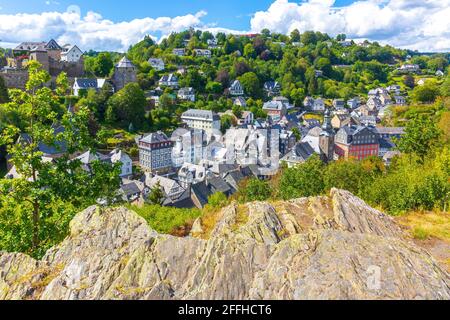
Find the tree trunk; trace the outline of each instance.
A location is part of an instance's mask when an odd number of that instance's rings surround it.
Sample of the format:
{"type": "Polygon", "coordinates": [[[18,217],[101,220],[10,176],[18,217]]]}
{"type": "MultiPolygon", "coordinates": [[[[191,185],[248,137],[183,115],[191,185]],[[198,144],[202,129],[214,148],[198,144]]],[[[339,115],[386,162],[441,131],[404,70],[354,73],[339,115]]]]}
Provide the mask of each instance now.
{"type": "Polygon", "coordinates": [[[36,201],[33,205],[33,236],[32,245],[34,250],[36,250],[38,248],[39,244],[39,213],[40,215],[39,205],[36,201]]]}

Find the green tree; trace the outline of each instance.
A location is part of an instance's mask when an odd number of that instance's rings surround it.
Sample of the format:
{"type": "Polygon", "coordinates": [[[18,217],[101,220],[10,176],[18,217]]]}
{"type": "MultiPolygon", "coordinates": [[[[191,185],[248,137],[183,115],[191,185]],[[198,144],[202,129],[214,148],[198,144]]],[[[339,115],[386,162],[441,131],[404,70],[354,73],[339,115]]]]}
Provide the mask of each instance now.
{"type": "MultiPolygon", "coordinates": [[[[90,173],[82,169],[80,160],[70,160],[72,154],[93,146],[93,141],[90,137],[87,125],[90,112],[84,107],[74,114],[67,112],[60,119],[53,109],[54,97],[52,91],[43,85],[50,80],[49,74],[34,60],[28,65],[29,79],[26,85],[26,91],[19,96],[15,96],[13,102],[19,105],[24,118],[24,128],[20,129],[12,125],[6,127],[0,134],[0,145],[6,145],[10,163],[16,168],[18,176],[13,179],[0,180],[0,240],[0,249],[26,251],[38,257],[66,235],[68,224],[74,213],[72,209],[92,204],[101,197],[110,198],[119,186],[119,167],[104,163],[94,162],[90,173]],[[54,146],[62,155],[50,162],[42,160],[43,153],[37,148],[42,144],[54,146]],[[56,131],[60,127],[64,129],[56,131]]],[[[59,87],[57,91],[62,92],[65,88],[59,87]]]]}
{"type": "Polygon", "coordinates": [[[410,155],[414,154],[418,156],[421,163],[424,163],[426,157],[439,140],[440,132],[434,120],[428,117],[421,115],[419,115],[410,120],[407,124],[405,131],[405,135],[398,141],[397,146],[400,151],[410,155]]]}
{"type": "Polygon", "coordinates": [[[147,102],[144,93],[137,83],[129,83],[121,90],[116,93],[109,99],[106,117],[107,121],[111,123],[117,123],[124,128],[127,128],[130,123],[133,123],[136,128],[143,128],[145,121],[145,109],[147,102]]]}
{"type": "Polygon", "coordinates": [[[262,181],[256,178],[253,178],[248,181],[243,189],[242,193],[244,197],[244,202],[261,201],[267,201],[271,197],[272,193],[272,189],[267,181],[262,181]]]}
{"type": "Polygon", "coordinates": [[[223,93],[223,88],[221,83],[219,82],[211,81],[209,82],[208,82],[205,89],[206,89],[206,92],[214,94],[219,94],[223,93]]]}
{"type": "Polygon", "coordinates": [[[416,86],[413,91],[412,93],[412,97],[415,102],[424,103],[431,103],[435,101],[438,96],[440,92],[438,91],[440,90],[436,82],[436,81],[431,80],[427,80],[422,86],[416,86]]]}
{"type": "Polygon", "coordinates": [[[222,208],[228,204],[228,200],[225,194],[221,192],[217,192],[208,197],[208,205],[214,208],[219,209],[217,208],[222,208]]]}
{"type": "Polygon", "coordinates": [[[252,72],[248,72],[239,77],[239,81],[240,81],[244,89],[245,93],[251,97],[256,98],[260,96],[261,96],[261,87],[258,76],[254,73],[252,72]]]}
{"type": "Polygon", "coordinates": [[[164,193],[159,182],[151,189],[147,200],[150,204],[157,205],[162,205],[164,200],[164,193]]]}
{"type": "Polygon", "coordinates": [[[92,70],[94,74],[98,77],[107,77],[110,75],[112,70],[114,66],[111,55],[110,53],[100,53],[95,59],[92,66],[92,70]]]}
{"type": "Polygon", "coordinates": [[[319,158],[318,156],[313,156],[304,163],[288,169],[284,170],[281,177],[279,188],[279,193],[280,197],[286,200],[290,199],[320,195],[324,192],[325,187],[323,178],[324,166],[323,162],[319,158]]]}

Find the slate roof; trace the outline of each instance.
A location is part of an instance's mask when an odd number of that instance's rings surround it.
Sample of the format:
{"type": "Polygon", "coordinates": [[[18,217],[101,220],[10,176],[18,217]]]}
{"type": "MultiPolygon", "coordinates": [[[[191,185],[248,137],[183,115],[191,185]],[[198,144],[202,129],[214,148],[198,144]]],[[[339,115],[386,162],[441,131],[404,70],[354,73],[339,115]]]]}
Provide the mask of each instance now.
{"type": "Polygon", "coordinates": [[[197,118],[205,120],[214,120],[212,121],[220,120],[220,117],[214,112],[210,110],[190,109],[182,114],[182,118],[197,118]]]}
{"type": "Polygon", "coordinates": [[[139,140],[146,143],[160,143],[169,141],[169,139],[166,135],[166,134],[160,131],[157,132],[148,134],[148,135],[141,139],[139,140]]]}
{"type": "Polygon", "coordinates": [[[208,187],[211,187],[211,191],[217,192],[221,192],[225,194],[229,194],[231,192],[231,188],[222,178],[213,176],[206,179],[206,180],[208,187]]]}
{"type": "Polygon", "coordinates": [[[198,199],[202,207],[203,207],[208,204],[208,197],[212,195],[212,194],[211,190],[207,187],[206,182],[202,182],[191,186],[191,193],[195,195],[198,199]]]}
{"type": "Polygon", "coordinates": [[[128,197],[136,194],[140,194],[141,192],[139,188],[135,182],[131,182],[122,186],[121,189],[124,194],[124,195],[128,197]]]}
{"type": "Polygon", "coordinates": [[[295,146],[294,150],[296,157],[300,158],[306,161],[308,159],[315,153],[314,149],[312,148],[310,144],[306,142],[301,142],[303,143],[299,143],[295,146]]]}
{"type": "Polygon", "coordinates": [[[104,86],[106,80],[104,79],[95,79],[81,78],[77,78],[76,77],[75,82],[79,88],[84,89],[89,89],[93,88],[95,89],[103,87],[103,84],[104,86]]]}
{"type": "MultiPolygon", "coordinates": [[[[67,147],[65,142],[63,141],[57,141],[54,146],[47,145],[41,141],[38,145],[38,150],[43,153],[43,154],[48,156],[62,154],[60,153],[64,153],[67,151],[67,147]]],[[[64,127],[60,126],[54,129],[54,135],[57,135],[65,131],[64,127]]],[[[24,141],[29,143],[31,139],[29,135],[25,133],[23,133],[20,137],[24,141]]]]}
{"type": "Polygon", "coordinates": [[[119,61],[119,63],[115,65],[117,66],[115,67],[120,68],[131,68],[135,67],[131,61],[125,56],[119,61]]]}

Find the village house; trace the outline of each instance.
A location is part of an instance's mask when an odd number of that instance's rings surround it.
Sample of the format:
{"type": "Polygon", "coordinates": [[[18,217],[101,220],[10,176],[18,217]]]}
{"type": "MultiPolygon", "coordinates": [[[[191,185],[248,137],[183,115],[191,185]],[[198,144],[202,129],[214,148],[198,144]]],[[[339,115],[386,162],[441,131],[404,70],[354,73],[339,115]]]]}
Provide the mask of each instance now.
{"type": "Polygon", "coordinates": [[[355,109],[360,106],[360,101],[359,97],[354,97],[356,98],[353,98],[347,101],[347,105],[351,110],[355,109]]]}
{"type": "Polygon", "coordinates": [[[183,48],[176,48],[172,50],[172,53],[177,56],[185,56],[185,49],[183,48]]]}
{"type": "Polygon", "coordinates": [[[157,71],[161,71],[165,70],[165,64],[163,60],[158,58],[150,58],[148,61],[151,67],[157,71]]]}
{"type": "Polygon", "coordinates": [[[419,73],[420,71],[420,66],[416,64],[405,64],[398,68],[397,70],[402,73],[419,73]]]}
{"type": "Polygon", "coordinates": [[[306,110],[314,112],[321,112],[325,111],[325,104],[322,98],[319,98],[315,99],[311,97],[306,97],[303,103],[306,109],[306,110]]]}
{"type": "Polygon", "coordinates": [[[168,75],[163,75],[159,81],[159,85],[162,86],[177,88],[179,84],[178,81],[178,77],[172,73],[168,75]]]}
{"type": "Polygon", "coordinates": [[[73,86],[73,92],[74,96],[79,96],[81,91],[82,92],[86,92],[89,90],[93,90],[98,91],[103,88],[106,82],[106,79],[93,79],[79,78],[75,78],[73,86]]]}
{"type": "Polygon", "coordinates": [[[263,104],[263,111],[267,113],[268,115],[274,119],[278,119],[279,120],[284,116],[287,114],[287,110],[286,106],[283,102],[279,101],[270,101],[263,104]]]}
{"type": "Polygon", "coordinates": [[[334,108],[338,110],[340,109],[344,109],[346,104],[344,103],[346,102],[342,99],[334,99],[332,103],[334,108]]]}
{"type": "Polygon", "coordinates": [[[207,40],[208,48],[211,49],[216,49],[218,46],[218,42],[214,37],[213,39],[209,39],[207,40]]]}
{"type": "Polygon", "coordinates": [[[352,124],[352,119],[350,115],[346,114],[335,114],[331,120],[332,126],[335,129],[339,129],[345,126],[348,126],[352,124]]]}
{"type": "Polygon", "coordinates": [[[191,87],[185,87],[187,88],[183,88],[179,89],[177,95],[178,99],[182,100],[187,101],[195,102],[195,90],[191,87]]]}
{"type": "Polygon", "coordinates": [[[235,96],[240,96],[244,95],[244,90],[239,80],[234,80],[229,89],[229,91],[230,95],[235,96]]]}
{"type": "Polygon", "coordinates": [[[367,126],[346,126],[339,130],[336,136],[335,142],[336,146],[335,151],[339,158],[363,160],[371,156],[378,156],[379,152],[379,135],[375,127],[367,126]]]}
{"type": "Polygon", "coordinates": [[[199,57],[211,58],[212,55],[211,50],[207,49],[195,49],[193,50],[196,56],[199,57]]]}
{"type": "Polygon", "coordinates": [[[139,155],[139,160],[141,168],[147,171],[154,172],[163,172],[169,170],[172,166],[172,152],[173,144],[171,140],[162,132],[155,132],[142,137],[138,139],[139,155]]]}
{"type": "Polygon", "coordinates": [[[208,142],[208,137],[205,131],[201,129],[197,129],[191,128],[187,129],[183,128],[179,128],[173,132],[171,138],[170,138],[174,146],[172,152],[172,163],[173,167],[178,168],[182,166],[186,163],[195,164],[199,164],[202,160],[206,158],[206,149],[208,142]]]}
{"type": "Polygon", "coordinates": [[[221,123],[220,118],[217,114],[212,111],[208,110],[204,110],[190,109],[182,114],[181,118],[182,122],[186,124],[189,128],[201,129],[207,131],[210,135],[214,131],[219,131],[221,127],[221,123]]]}
{"type": "Polygon", "coordinates": [[[252,125],[254,121],[254,114],[250,111],[243,111],[241,116],[239,120],[238,121],[239,125],[252,125]]]}
{"type": "Polygon", "coordinates": [[[285,162],[289,168],[293,167],[297,165],[305,162],[310,158],[316,153],[312,146],[307,142],[300,142],[295,145],[293,149],[284,156],[280,161],[281,162],[285,162]]]}
{"type": "Polygon", "coordinates": [[[132,175],[133,171],[132,159],[130,158],[128,154],[119,149],[116,149],[111,152],[110,151],[109,157],[114,165],[116,163],[121,163],[121,170],[120,177],[126,177],[132,175]]]}
{"type": "Polygon", "coordinates": [[[182,197],[186,190],[176,181],[172,179],[165,177],[156,175],[154,176],[146,172],[145,179],[145,184],[151,189],[158,187],[163,191],[165,197],[163,205],[167,205],[181,200],[180,198],[182,197]]]}
{"type": "Polygon", "coordinates": [[[234,97],[233,104],[234,105],[242,107],[246,107],[247,105],[246,101],[243,97],[240,96],[235,98],[234,97]]]}
{"type": "Polygon", "coordinates": [[[266,83],[265,81],[263,88],[268,97],[271,97],[279,95],[281,91],[281,85],[276,81],[267,81],[266,83]]]}
{"type": "Polygon", "coordinates": [[[83,56],[83,52],[75,45],[67,45],[65,46],[64,46],[62,51],[61,54],[61,61],[72,62],[78,62],[82,57],[83,56]]]}
{"type": "Polygon", "coordinates": [[[443,77],[444,76],[444,72],[441,70],[437,70],[435,74],[435,75],[439,77],[443,77]]]}
{"type": "Polygon", "coordinates": [[[406,98],[400,95],[396,95],[394,96],[395,102],[396,105],[400,105],[401,106],[406,105],[406,98]]]}

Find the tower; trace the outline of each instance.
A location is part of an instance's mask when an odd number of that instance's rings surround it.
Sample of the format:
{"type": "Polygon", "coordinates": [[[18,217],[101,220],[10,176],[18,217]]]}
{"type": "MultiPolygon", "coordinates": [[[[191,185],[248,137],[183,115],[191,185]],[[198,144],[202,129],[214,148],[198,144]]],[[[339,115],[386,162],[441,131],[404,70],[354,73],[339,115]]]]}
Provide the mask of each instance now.
{"type": "Polygon", "coordinates": [[[115,86],[115,91],[118,91],[124,88],[128,83],[137,82],[137,73],[136,68],[129,59],[128,60],[125,55],[115,67],[114,75],[112,80],[115,86]]]}
{"type": "Polygon", "coordinates": [[[320,154],[322,161],[327,163],[333,161],[334,157],[335,145],[335,133],[331,123],[331,112],[328,108],[325,112],[324,123],[320,135],[319,140],[320,154]]]}

